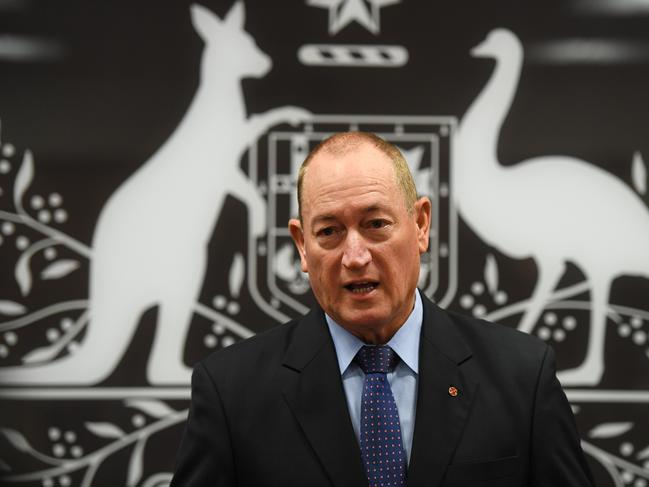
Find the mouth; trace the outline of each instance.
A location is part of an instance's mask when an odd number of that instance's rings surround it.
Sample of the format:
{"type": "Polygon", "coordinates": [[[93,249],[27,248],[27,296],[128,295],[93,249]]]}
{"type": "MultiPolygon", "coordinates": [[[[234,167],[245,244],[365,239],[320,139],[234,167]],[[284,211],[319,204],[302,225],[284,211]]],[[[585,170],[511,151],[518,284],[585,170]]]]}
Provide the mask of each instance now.
{"type": "Polygon", "coordinates": [[[379,282],[369,281],[363,281],[361,282],[356,282],[345,285],[344,287],[351,292],[355,294],[367,294],[373,291],[379,286],[379,282]]]}

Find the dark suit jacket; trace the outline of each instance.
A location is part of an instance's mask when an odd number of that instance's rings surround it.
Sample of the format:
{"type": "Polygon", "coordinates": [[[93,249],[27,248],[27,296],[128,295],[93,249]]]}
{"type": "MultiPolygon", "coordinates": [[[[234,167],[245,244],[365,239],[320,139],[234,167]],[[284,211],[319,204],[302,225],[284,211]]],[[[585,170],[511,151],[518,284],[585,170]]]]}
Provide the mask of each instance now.
{"type": "MultiPolygon", "coordinates": [[[[429,486],[587,486],[593,484],[581,448],[572,413],[555,374],[554,354],[547,345],[528,335],[501,326],[446,312],[422,296],[424,306],[414,438],[408,472],[408,487],[429,486]],[[458,388],[458,396],[449,395],[450,385],[458,388]]],[[[357,487],[367,485],[358,444],[351,424],[334,347],[321,309],[313,309],[307,316],[215,353],[195,366],[192,382],[192,402],[172,487],[206,486],[357,487]]]]}

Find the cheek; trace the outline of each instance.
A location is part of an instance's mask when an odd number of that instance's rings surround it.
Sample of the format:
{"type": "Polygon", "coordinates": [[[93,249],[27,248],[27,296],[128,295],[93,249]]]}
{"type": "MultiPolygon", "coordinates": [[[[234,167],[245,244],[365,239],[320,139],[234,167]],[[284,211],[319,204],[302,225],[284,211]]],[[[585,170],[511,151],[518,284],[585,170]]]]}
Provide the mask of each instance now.
{"type": "Polygon", "coordinates": [[[312,280],[322,281],[325,273],[326,275],[332,266],[329,264],[330,256],[316,248],[312,248],[307,251],[306,262],[312,280]]]}
{"type": "Polygon", "coordinates": [[[337,293],[340,289],[342,276],[341,275],[341,269],[340,260],[335,258],[335,256],[327,255],[318,260],[316,264],[315,279],[320,289],[331,295],[337,293]]]}
{"type": "Polygon", "coordinates": [[[377,253],[377,257],[375,260],[379,261],[383,269],[392,281],[392,285],[399,288],[410,286],[410,277],[416,273],[418,275],[420,264],[420,258],[419,247],[417,239],[405,239],[398,245],[394,245],[382,252],[377,253]]]}

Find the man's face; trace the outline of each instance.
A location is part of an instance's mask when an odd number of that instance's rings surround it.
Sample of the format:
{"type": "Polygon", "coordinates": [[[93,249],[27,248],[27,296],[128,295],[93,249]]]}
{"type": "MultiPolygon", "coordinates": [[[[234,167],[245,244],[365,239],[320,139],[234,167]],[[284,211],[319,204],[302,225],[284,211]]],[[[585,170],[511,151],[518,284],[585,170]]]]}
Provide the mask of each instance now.
{"type": "Polygon", "coordinates": [[[412,213],[407,210],[402,192],[396,183],[393,165],[387,156],[368,143],[364,143],[344,155],[335,155],[323,151],[311,161],[303,181],[302,196],[302,224],[294,219],[289,222],[289,228],[300,253],[302,270],[309,273],[311,287],[318,302],[331,317],[351,332],[367,341],[373,341],[377,337],[389,338],[407,318],[414,306],[414,293],[419,276],[420,254],[426,251],[429,238],[430,202],[426,197],[418,200],[412,213]]]}

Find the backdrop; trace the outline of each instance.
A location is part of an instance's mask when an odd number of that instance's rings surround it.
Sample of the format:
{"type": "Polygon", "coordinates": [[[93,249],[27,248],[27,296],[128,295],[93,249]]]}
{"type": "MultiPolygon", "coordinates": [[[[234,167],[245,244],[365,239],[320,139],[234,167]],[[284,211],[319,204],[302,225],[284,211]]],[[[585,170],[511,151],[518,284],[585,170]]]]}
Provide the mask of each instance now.
{"type": "Polygon", "coordinates": [[[556,348],[561,379],[574,409],[586,453],[600,486],[649,485],[649,314],[648,101],[649,71],[649,2],[645,0],[495,1],[418,2],[413,0],[301,0],[229,2],[65,1],[3,0],[0,5],[0,345],[0,481],[9,486],[165,486],[169,481],[188,408],[190,367],[203,356],[302,314],[313,301],[285,225],[295,211],[295,171],[311,147],[332,132],[351,129],[374,131],[401,147],[415,175],[419,192],[432,198],[434,211],[430,251],[422,257],[420,289],[446,308],[499,322],[538,336],[556,348]]]}

